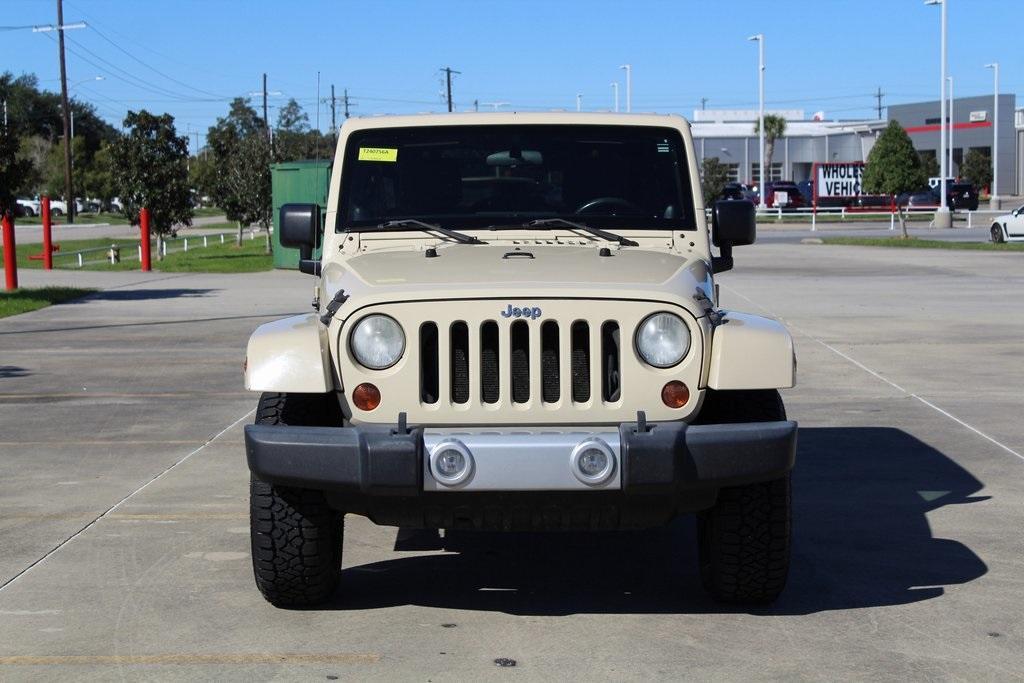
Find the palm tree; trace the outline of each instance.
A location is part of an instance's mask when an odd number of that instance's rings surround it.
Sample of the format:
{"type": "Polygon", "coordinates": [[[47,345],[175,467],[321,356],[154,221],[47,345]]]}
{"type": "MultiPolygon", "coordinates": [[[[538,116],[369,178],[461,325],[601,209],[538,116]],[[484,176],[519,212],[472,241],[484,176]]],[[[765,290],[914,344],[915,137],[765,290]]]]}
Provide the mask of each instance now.
{"type": "MultiPolygon", "coordinates": [[[[784,136],[786,128],[786,121],[784,117],[771,114],[764,115],[765,137],[765,169],[769,169],[761,174],[766,182],[770,177],[770,171],[771,167],[775,141],[779,138],[784,136]]],[[[759,122],[755,122],[754,133],[759,135],[760,131],[759,122]]]]}

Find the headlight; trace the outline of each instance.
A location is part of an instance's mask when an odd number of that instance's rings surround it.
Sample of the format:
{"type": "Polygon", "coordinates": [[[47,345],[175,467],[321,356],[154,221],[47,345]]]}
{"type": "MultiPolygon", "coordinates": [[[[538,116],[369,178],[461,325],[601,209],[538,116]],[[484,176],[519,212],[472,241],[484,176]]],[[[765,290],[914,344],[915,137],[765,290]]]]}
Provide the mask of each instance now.
{"type": "Polygon", "coordinates": [[[640,325],[637,331],[635,341],[638,353],[645,362],[655,367],[666,368],[676,365],[686,356],[690,345],[690,334],[687,326],[681,318],[673,314],[664,312],[654,314],[646,318],[640,325]]]}
{"type": "Polygon", "coordinates": [[[402,356],[405,349],[405,337],[401,326],[393,319],[384,315],[371,315],[362,319],[355,327],[350,336],[350,348],[357,361],[367,368],[378,370],[392,367],[402,356]]]}

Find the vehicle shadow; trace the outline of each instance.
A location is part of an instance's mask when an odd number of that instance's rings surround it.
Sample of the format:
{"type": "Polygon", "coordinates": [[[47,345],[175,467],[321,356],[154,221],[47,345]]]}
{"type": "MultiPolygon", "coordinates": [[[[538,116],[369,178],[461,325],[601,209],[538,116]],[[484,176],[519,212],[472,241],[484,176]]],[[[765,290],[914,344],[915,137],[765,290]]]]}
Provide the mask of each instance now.
{"type": "Polygon", "coordinates": [[[749,612],[759,614],[804,614],[832,610],[913,603],[942,595],[946,586],[966,583],[986,574],[987,566],[972,550],[958,540],[933,537],[925,514],[940,507],[986,500],[972,496],[983,484],[950,458],[901,430],[890,428],[801,428],[797,464],[794,474],[794,554],[788,586],[775,605],[757,610],[735,609],[715,603],[701,590],[697,568],[695,529],[692,516],[680,519],[667,528],[639,532],[502,534],[463,532],[444,535],[422,532],[412,536],[400,529],[397,550],[447,550],[442,554],[408,556],[343,570],[341,589],[328,609],[367,609],[406,604],[462,609],[499,611],[519,615],[561,615],[577,613],[660,613],[749,612]]]}
{"type": "Polygon", "coordinates": [[[111,289],[99,291],[72,302],[87,302],[93,300],[122,301],[134,301],[168,299],[204,297],[220,290],[197,288],[171,288],[163,289],[152,288],[148,289],[111,289]]]}

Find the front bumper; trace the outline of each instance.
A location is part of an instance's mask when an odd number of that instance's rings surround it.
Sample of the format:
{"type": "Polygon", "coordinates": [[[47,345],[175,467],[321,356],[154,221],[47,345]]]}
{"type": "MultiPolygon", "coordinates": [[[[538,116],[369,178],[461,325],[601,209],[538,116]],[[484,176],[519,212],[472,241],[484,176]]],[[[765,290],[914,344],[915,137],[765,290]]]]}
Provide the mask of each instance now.
{"type": "Polygon", "coordinates": [[[505,440],[497,431],[444,433],[422,428],[376,427],[310,427],[250,425],[244,429],[249,468],[256,478],[275,484],[325,491],[331,504],[344,511],[368,515],[378,523],[408,526],[451,527],[461,519],[469,526],[536,527],[537,514],[569,519],[573,510],[583,513],[582,524],[546,523],[540,526],[592,526],[611,527],[652,525],[651,517],[667,517],[712,506],[719,488],[775,479],[784,476],[794,466],[797,425],[791,421],[690,426],[683,422],[623,423],[617,429],[510,432],[505,440]],[[469,479],[455,486],[445,486],[431,475],[430,452],[449,437],[456,438],[471,452],[477,469],[469,479]],[[609,446],[615,463],[615,474],[596,486],[572,478],[570,454],[576,444],[597,437],[609,446]],[[508,521],[515,509],[523,509],[532,522],[512,524],[508,521]],[[549,453],[540,459],[531,448],[549,453]],[[484,523],[489,514],[494,523],[484,523]]]}

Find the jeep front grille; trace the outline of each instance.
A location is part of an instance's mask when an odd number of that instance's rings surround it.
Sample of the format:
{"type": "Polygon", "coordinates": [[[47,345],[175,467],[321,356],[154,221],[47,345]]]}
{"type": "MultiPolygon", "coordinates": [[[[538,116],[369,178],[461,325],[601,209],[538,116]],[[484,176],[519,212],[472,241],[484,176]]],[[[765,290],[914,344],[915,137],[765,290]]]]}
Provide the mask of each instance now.
{"type": "MultiPolygon", "coordinates": [[[[573,403],[585,403],[590,400],[592,380],[590,325],[585,321],[575,321],[568,326],[571,339],[567,361],[563,361],[562,324],[552,319],[540,324],[539,348],[531,348],[530,323],[525,320],[514,321],[503,329],[493,319],[474,324],[459,319],[445,328],[431,322],[421,325],[419,334],[420,362],[420,400],[426,404],[435,404],[439,399],[439,374],[441,349],[446,336],[449,352],[447,360],[450,383],[449,399],[452,404],[467,404],[475,391],[483,404],[497,404],[506,394],[513,404],[526,404],[537,397],[544,404],[557,404],[562,397],[562,369],[569,368],[573,403]],[[510,387],[501,387],[500,361],[503,347],[508,357],[510,387]],[[471,375],[470,348],[479,345],[479,363],[471,375]],[[531,384],[531,368],[535,363],[540,367],[539,386],[531,384]]],[[[600,335],[596,342],[599,346],[601,401],[608,403],[618,401],[621,392],[619,324],[615,321],[599,323],[600,335]]]]}
{"type": "Polygon", "coordinates": [[[670,306],[647,301],[543,299],[530,302],[543,312],[535,319],[504,317],[509,301],[453,300],[434,302],[405,302],[370,306],[347,318],[338,338],[339,374],[346,389],[368,381],[379,388],[383,400],[377,409],[366,413],[349,406],[354,422],[393,423],[403,411],[410,423],[427,425],[552,424],[612,424],[636,419],[636,410],[644,410],[650,419],[680,419],[690,412],[666,409],[661,400],[661,388],[670,378],[684,381],[692,388],[700,386],[703,363],[703,335],[701,323],[675,306],[691,327],[692,350],[679,366],[664,370],[645,365],[633,350],[633,334],[644,317],[670,306]],[[379,372],[358,365],[347,346],[351,327],[368,314],[380,312],[394,317],[407,333],[406,354],[395,366],[379,372]]]}

